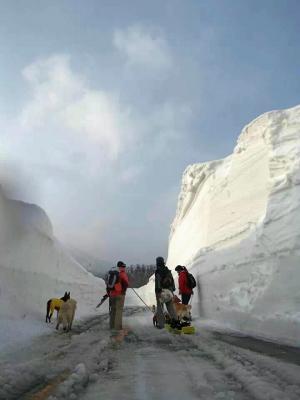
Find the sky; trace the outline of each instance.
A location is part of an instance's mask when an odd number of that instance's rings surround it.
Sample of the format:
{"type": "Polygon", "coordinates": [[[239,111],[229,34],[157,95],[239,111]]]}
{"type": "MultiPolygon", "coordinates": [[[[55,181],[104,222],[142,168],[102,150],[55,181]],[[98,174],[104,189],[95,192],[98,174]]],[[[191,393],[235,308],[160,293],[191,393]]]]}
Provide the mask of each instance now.
{"type": "Polygon", "coordinates": [[[286,0],[242,1],[230,0],[114,1],[91,0],[87,1],[4,1],[0,0],[0,151],[1,183],[11,197],[38,204],[47,212],[53,224],[55,235],[62,241],[102,259],[116,261],[121,259],[128,263],[153,263],[157,255],[167,256],[170,225],[175,215],[183,170],[190,164],[222,158],[230,154],[244,125],[266,111],[291,107],[300,104],[300,44],[300,1],[286,0]]]}

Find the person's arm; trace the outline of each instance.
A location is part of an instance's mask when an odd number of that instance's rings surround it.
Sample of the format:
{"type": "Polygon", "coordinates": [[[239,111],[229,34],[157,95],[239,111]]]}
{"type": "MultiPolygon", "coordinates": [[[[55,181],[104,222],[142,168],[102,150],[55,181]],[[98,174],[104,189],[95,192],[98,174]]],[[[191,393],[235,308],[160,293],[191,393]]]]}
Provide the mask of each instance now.
{"type": "Polygon", "coordinates": [[[127,289],[129,285],[129,282],[128,277],[126,273],[122,273],[124,274],[121,274],[121,279],[122,293],[125,294],[127,289]]]}
{"type": "Polygon", "coordinates": [[[157,294],[161,293],[162,290],[161,285],[161,279],[159,274],[157,273],[155,273],[155,291],[157,294]]]}
{"type": "Polygon", "coordinates": [[[172,290],[174,293],[176,289],[174,279],[172,275],[171,274],[172,278],[172,290]]]}
{"type": "Polygon", "coordinates": [[[182,294],[183,289],[184,291],[185,283],[185,275],[181,273],[180,272],[178,280],[179,284],[179,294],[182,294]]]}

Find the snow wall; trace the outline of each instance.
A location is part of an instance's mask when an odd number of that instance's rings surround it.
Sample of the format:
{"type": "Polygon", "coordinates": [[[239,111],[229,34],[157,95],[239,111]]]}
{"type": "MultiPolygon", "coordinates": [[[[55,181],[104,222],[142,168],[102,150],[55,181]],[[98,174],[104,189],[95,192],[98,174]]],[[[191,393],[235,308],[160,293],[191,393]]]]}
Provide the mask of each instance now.
{"type": "Polygon", "coordinates": [[[288,110],[268,112],[257,118],[243,129],[232,155],[220,160],[188,166],[183,175],[176,215],[171,227],[167,265],[172,269],[179,264],[187,266],[197,279],[198,285],[193,301],[194,313],[221,326],[231,328],[247,334],[255,335],[299,345],[300,331],[300,159],[300,105],[288,110]]]}
{"type": "MultiPolygon", "coordinates": [[[[47,299],[55,297],[62,297],[65,291],[71,291],[71,297],[77,300],[77,307],[76,318],[95,313],[95,306],[105,293],[104,281],[88,272],[72,258],[54,236],[51,223],[45,212],[37,206],[19,201],[7,199],[0,187],[0,317],[3,321],[9,318],[31,317],[44,323],[47,299]]],[[[107,311],[108,304],[104,304],[101,311],[107,311]]],[[[131,296],[127,296],[126,303],[130,304],[131,296]]]]}

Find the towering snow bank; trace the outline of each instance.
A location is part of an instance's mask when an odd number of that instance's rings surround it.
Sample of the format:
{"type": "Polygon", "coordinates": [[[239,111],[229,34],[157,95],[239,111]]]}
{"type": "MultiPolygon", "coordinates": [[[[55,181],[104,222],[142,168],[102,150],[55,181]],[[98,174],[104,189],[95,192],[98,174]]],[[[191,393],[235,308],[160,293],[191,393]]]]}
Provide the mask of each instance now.
{"type": "Polygon", "coordinates": [[[70,291],[73,298],[78,299],[78,314],[84,315],[89,312],[94,312],[94,306],[105,291],[103,281],[89,273],[67,254],[59,242],[55,239],[50,221],[45,212],[37,206],[7,199],[0,189],[0,317],[7,316],[33,315],[44,320],[47,300],[52,297],[61,297],[65,291],[70,291]]]}
{"type": "Polygon", "coordinates": [[[198,279],[198,289],[194,300],[200,315],[242,331],[296,343],[300,336],[300,296],[299,292],[300,270],[300,106],[287,110],[269,112],[259,117],[244,128],[232,155],[222,160],[189,166],[184,173],[176,216],[172,225],[169,244],[168,265],[173,266],[180,264],[189,266],[198,279]]]}
{"type": "MultiPolygon", "coordinates": [[[[0,188],[0,351],[8,346],[26,340],[32,336],[50,330],[54,330],[54,326],[46,325],[45,320],[47,299],[54,297],[61,297],[65,291],[71,291],[71,297],[77,300],[77,308],[75,316],[75,325],[77,319],[95,313],[95,306],[105,293],[104,281],[88,272],[68,254],[64,248],[54,236],[51,223],[45,212],[37,206],[7,199],[0,188]]],[[[136,300],[129,291],[126,300],[126,305],[136,304],[136,300]]],[[[104,312],[108,310],[108,301],[97,311],[104,312]]],[[[53,319],[55,321],[56,314],[53,319]]]]}

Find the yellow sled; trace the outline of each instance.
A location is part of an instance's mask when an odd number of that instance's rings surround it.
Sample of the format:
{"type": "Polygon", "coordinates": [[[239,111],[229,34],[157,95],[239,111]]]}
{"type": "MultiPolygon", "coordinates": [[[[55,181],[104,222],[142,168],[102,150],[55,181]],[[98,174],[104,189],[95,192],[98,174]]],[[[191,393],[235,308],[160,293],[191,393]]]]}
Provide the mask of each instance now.
{"type": "Polygon", "coordinates": [[[181,331],[182,331],[183,334],[195,334],[195,327],[193,326],[185,326],[187,327],[182,327],[181,331]]]}
{"type": "Polygon", "coordinates": [[[164,326],[167,331],[171,333],[177,334],[181,334],[182,333],[181,330],[172,328],[169,324],[165,324],[164,326]]]}
{"type": "Polygon", "coordinates": [[[182,327],[181,329],[173,329],[169,324],[165,324],[165,329],[170,332],[176,334],[195,334],[195,327],[191,326],[182,327]]]}

